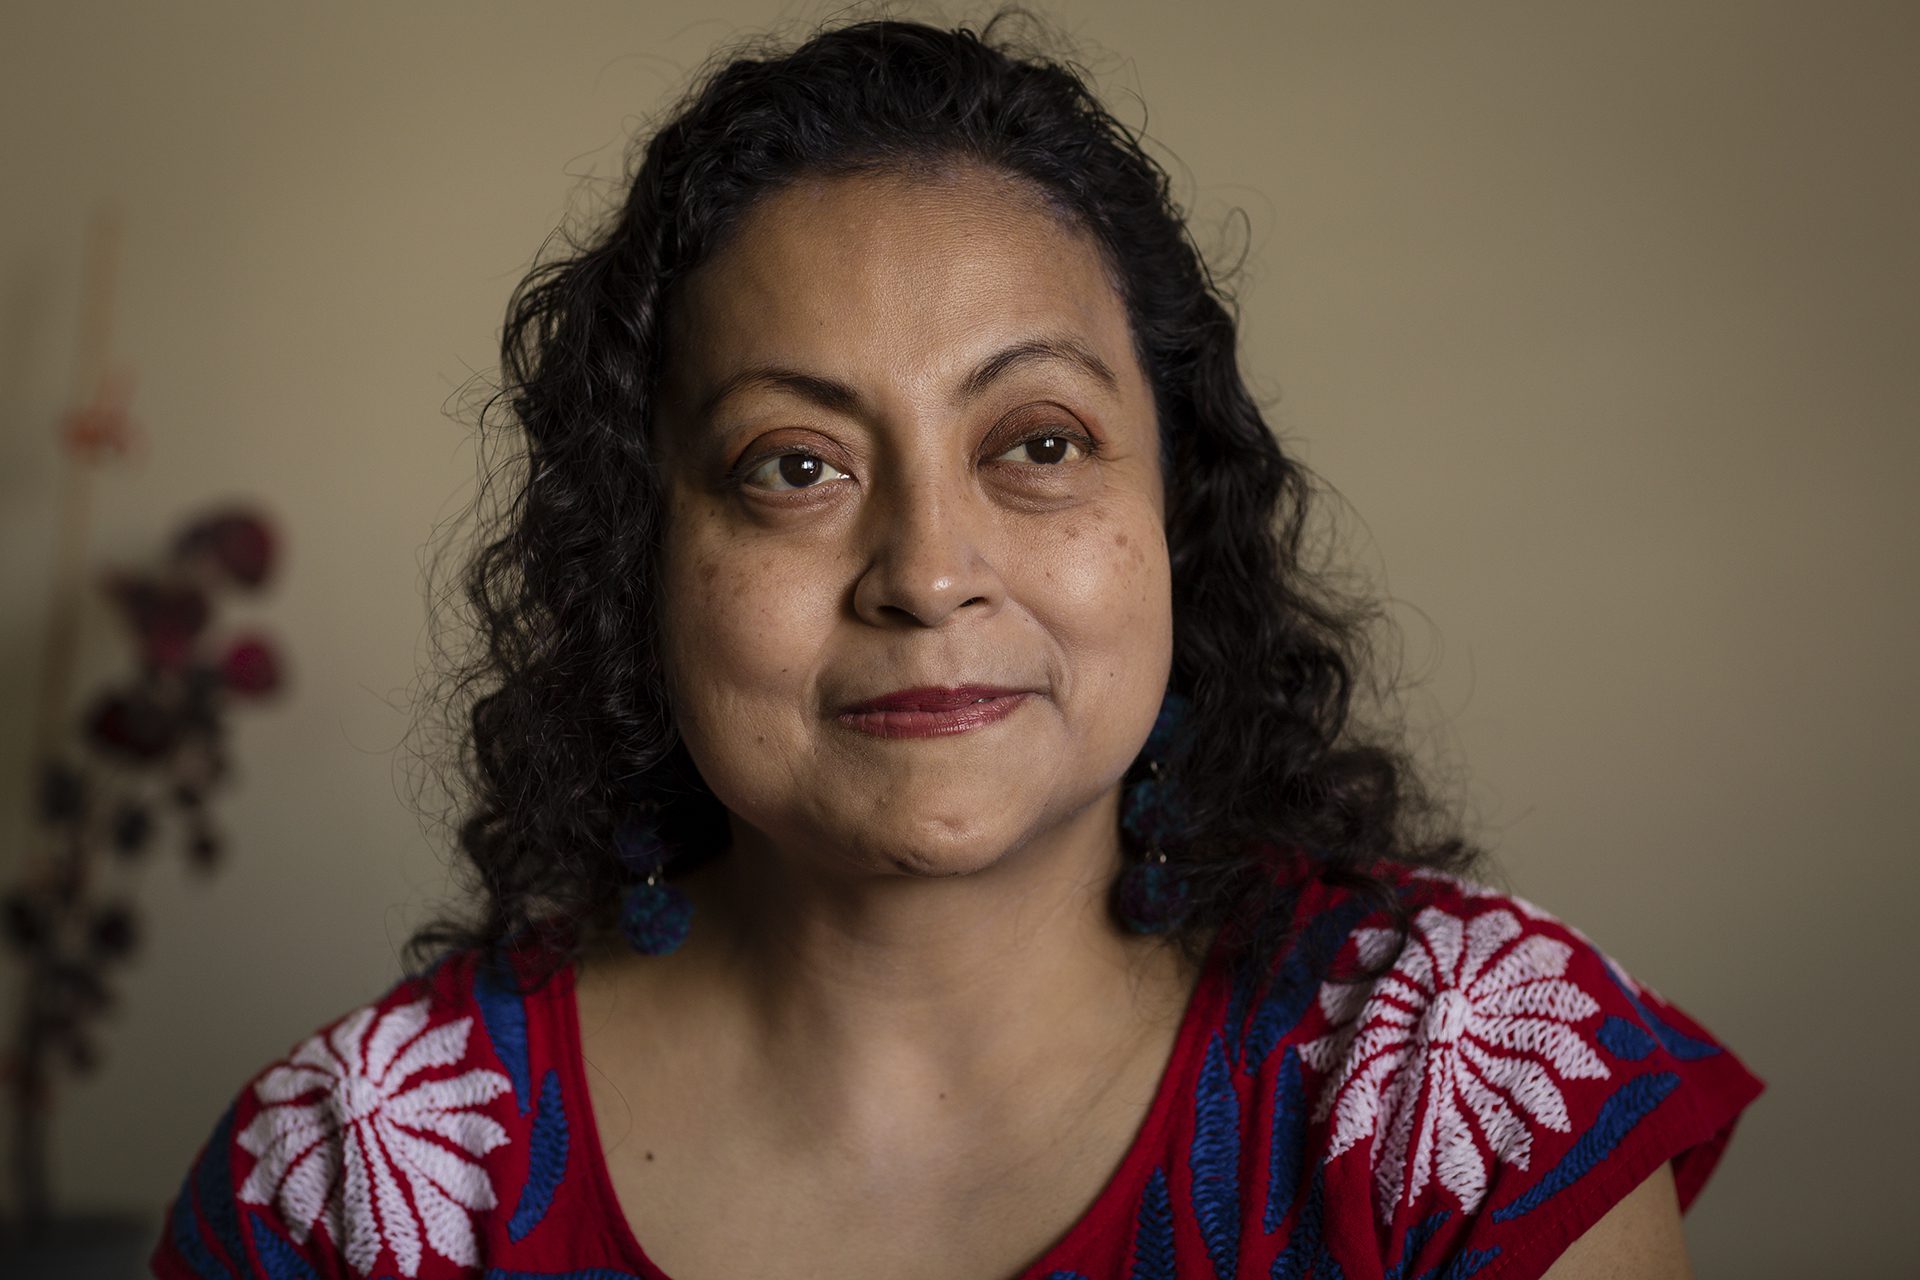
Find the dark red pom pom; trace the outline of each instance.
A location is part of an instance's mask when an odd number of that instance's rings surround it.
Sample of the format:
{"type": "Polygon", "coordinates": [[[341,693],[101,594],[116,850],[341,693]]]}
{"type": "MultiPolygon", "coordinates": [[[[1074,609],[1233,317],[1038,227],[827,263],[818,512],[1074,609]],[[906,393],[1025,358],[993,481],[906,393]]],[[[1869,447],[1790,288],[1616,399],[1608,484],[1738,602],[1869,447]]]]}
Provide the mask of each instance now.
{"type": "Polygon", "coordinates": [[[1121,876],[1116,893],[1116,908],[1121,921],[1128,929],[1138,933],[1159,933],[1168,930],[1184,916],[1190,904],[1190,888],[1170,865],[1156,861],[1137,862],[1121,876]]]}
{"type": "Polygon", "coordinates": [[[259,697],[277,690],[281,683],[279,660],[273,647],[263,638],[250,636],[235,641],[228,649],[222,660],[220,668],[225,685],[236,694],[247,697],[259,697]]]}
{"type": "Polygon", "coordinates": [[[271,573],[276,541],[270,525],[263,516],[250,510],[234,509],[203,517],[187,528],[176,541],[176,555],[181,558],[203,558],[228,580],[246,590],[261,586],[271,573]]]}

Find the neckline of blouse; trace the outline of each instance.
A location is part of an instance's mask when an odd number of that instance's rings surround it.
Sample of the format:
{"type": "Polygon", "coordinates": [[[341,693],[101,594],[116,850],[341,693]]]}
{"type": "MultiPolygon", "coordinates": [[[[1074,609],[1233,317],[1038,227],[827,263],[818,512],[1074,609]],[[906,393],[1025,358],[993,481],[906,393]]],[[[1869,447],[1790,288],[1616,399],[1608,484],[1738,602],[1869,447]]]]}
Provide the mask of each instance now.
{"type": "MultiPolygon", "coordinates": [[[[1056,1268],[1056,1260],[1073,1253],[1118,1205],[1136,1202],[1165,1153],[1167,1132],[1180,1098],[1192,1095],[1203,1056],[1208,1028],[1217,1021],[1227,982],[1220,940],[1215,936],[1185,1006],[1173,1046],[1159,1076],[1151,1105],[1120,1160],[1089,1204],[1042,1254],[1020,1272],[1021,1278],[1045,1275],[1056,1268]]],[[[647,1253],[629,1222],[615,1192],[585,1074],[574,966],[568,965],[559,970],[556,995],[567,1112],[580,1118],[577,1123],[588,1186],[595,1211],[607,1222],[623,1261],[643,1280],[673,1280],[647,1253]]]]}

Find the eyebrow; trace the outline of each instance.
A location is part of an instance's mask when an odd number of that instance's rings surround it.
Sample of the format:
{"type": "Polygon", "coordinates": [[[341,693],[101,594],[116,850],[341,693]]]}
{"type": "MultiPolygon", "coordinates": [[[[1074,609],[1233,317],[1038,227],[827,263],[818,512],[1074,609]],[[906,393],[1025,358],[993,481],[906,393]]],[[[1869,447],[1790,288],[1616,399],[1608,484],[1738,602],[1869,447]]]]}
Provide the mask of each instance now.
{"type": "MultiPolygon", "coordinates": [[[[1063,362],[1083,370],[1110,392],[1118,390],[1118,379],[1110,365],[1079,339],[1063,335],[1031,338],[1016,342],[989,355],[961,380],[954,399],[963,404],[981,394],[995,380],[1015,367],[1037,361],[1063,362]]],[[[752,386],[783,390],[834,412],[851,413],[860,408],[860,393],[845,383],[780,365],[762,364],[744,368],[725,379],[702,403],[695,420],[706,422],[720,403],[733,394],[752,386]]]]}

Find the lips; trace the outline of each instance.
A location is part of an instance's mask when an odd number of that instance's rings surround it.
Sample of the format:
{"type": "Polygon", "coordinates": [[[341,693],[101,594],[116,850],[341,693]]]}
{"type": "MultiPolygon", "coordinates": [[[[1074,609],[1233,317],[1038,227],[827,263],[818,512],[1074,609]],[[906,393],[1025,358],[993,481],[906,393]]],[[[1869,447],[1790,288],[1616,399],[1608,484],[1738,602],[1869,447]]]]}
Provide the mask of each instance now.
{"type": "Polygon", "coordinates": [[[843,708],[840,715],[853,715],[882,712],[944,712],[998,698],[1010,697],[1030,691],[1016,688],[981,685],[965,685],[957,687],[924,687],[899,691],[843,708]]]}
{"type": "Polygon", "coordinates": [[[842,709],[836,717],[843,725],[860,733],[887,739],[941,737],[970,732],[1005,719],[1032,696],[1034,691],[987,685],[968,685],[957,687],[928,687],[898,691],[842,709]]]}

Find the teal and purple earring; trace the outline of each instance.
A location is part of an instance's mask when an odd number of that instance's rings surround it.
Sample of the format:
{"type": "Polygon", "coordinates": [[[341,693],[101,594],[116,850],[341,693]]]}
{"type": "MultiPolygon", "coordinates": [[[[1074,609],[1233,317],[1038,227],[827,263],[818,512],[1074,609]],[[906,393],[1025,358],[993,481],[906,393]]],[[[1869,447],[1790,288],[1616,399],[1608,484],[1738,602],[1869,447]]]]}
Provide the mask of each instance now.
{"type": "Polygon", "coordinates": [[[621,864],[636,880],[623,894],[619,928],[633,949],[645,955],[663,955],[675,951],[685,940],[691,928],[692,907],[684,893],[661,878],[672,851],[659,834],[656,810],[638,807],[621,820],[615,834],[615,848],[621,864]]]}
{"type": "Polygon", "coordinates": [[[1186,821],[1178,790],[1163,764],[1184,724],[1189,704],[1184,696],[1168,691],[1142,754],[1148,773],[1129,788],[1123,798],[1121,826],[1144,856],[1123,873],[1115,889],[1115,907],[1122,924],[1135,933],[1150,934],[1166,932],[1177,924],[1192,904],[1189,886],[1169,860],[1165,848],[1185,835],[1186,821]]]}

